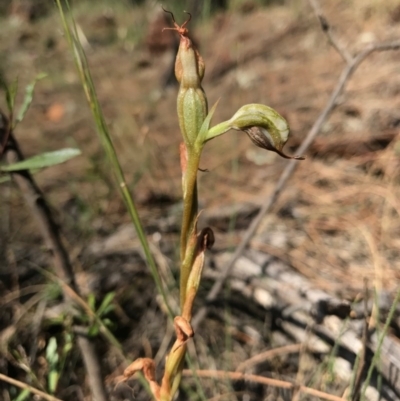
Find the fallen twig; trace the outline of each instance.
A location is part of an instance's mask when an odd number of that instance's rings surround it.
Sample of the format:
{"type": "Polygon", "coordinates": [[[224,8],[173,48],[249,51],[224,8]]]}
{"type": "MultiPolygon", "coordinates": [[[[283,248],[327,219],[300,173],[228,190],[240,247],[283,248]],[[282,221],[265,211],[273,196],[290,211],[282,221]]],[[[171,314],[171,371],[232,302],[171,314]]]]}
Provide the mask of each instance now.
{"type": "Polygon", "coordinates": [[[347,64],[350,64],[352,61],[352,57],[345,48],[335,36],[331,30],[331,26],[326,18],[323,13],[320,6],[316,0],[309,0],[310,4],[319,20],[321,27],[322,31],[326,34],[330,43],[347,64]]]}
{"type": "Polygon", "coordinates": [[[268,350],[264,352],[258,354],[250,358],[238,365],[235,372],[242,372],[248,369],[257,364],[263,363],[267,360],[274,358],[274,357],[290,353],[296,353],[300,351],[302,344],[291,344],[268,350]]]}
{"type": "MultiPolygon", "coordinates": [[[[262,384],[286,389],[295,390],[312,396],[331,401],[344,401],[345,399],[341,397],[332,395],[306,386],[294,384],[290,382],[266,377],[238,372],[229,372],[218,370],[196,370],[196,374],[200,377],[206,377],[222,379],[239,380],[243,380],[262,384]]],[[[193,373],[191,370],[183,370],[183,375],[192,377],[193,373]]]]}
{"type": "Polygon", "coordinates": [[[0,373],[0,380],[1,380],[10,384],[17,387],[28,390],[32,393],[33,393],[47,400],[52,401],[62,401],[62,400],[51,395],[45,393],[33,387],[18,380],[13,379],[5,375],[0,373]]]}

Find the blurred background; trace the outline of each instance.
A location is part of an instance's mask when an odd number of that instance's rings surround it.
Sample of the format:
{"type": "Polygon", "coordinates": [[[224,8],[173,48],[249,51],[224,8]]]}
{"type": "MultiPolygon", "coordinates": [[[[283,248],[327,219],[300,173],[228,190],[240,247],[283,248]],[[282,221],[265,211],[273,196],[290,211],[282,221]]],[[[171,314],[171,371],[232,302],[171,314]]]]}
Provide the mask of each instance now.
{"type": "MultiPolygon", "coordinates": [[[[181,140],[176,114],[177,85],[172,71],[179,38],[175,32],[161,29],[172,26],[170,16],[162,11],[161,5],[173,12],[179,25],[187,19],[186,10],[194,16],[187,27],[207,66],[203,85],[211,107],[220,98],[213,122],[227,120],[244,103],[264,103],[274,108],[288,120],[292,133],[285,152],[293,155],[326,104],[345,63],[328,42],[308,1],[302,0],[139,1],[71,0],[80,40],[86,52],[100,102],[120,160],[169,291],[176,299],[181,183],[178,149],[181,140]]],[[[310,285],[349,302],[359,299],[364,277],[389,304],[400,281],[400,181],[398,176],[400,157],[400,52],[373,53],[358,69],[314,143],[251,242],[250,249],[284,265],[308,281],[310,285]]],[[[85,297],[93,297],[99,303],[108,293],[114,293],[110,327],[130,359],[158,352],[167,324],[134,232],[98,139],[92,117],[83,92],[55,5],[49,0],[0,0],[0,74],[8,83],[18,80],[17,104],[22,102],[25,87],[41,72],[48,76],[37,83],[31,108],[14,133],[26,157],[65,147],[78,147],[83,154],[67,163],[37,172],[34,177],[49,200],[72,259],[85,297]]],[[[60,347],[67,341],[65,323],[56,319],[60,290],[39,271],[53,267],[35,222],[16,187],[9,181],[0,184],[0,343],[4,344],[0,356],[0,370],[27,383],[30,371],[45,388],[50,365],[45,355],[50,338],[56,338],[60,347]],[[46,300],[38,329],[34,324],[41,300],[46,300]],[[28,363],[33,335],[38,346],[28,363]]],[[[237,245],[262,204],[271,193],[287,162],[274,153],[255,148],[244,133],[231,132],[206,144],[199,174],[199,198],[205,221],[216,233],[216,243],[207,268],[202,293],[197,301],[200,307],[219,270],[237,245]]],[[[197,362],[204,368],[234,369],[243,360],[265,348],[288,343],[274,320],[275,301],[261,302],[235,284],[244,278],[238,272],[221,295],[205,325],[196,334],[197,362]]],[[[371,43],[400,39],[400,7],[395,0],[321,0],[319,4],[340,42],[354,55],[371,43]]],[[[88,387],[81,374],[82,364],[77,353],[69,351],[55,395],[65,399],[87,399],[88,387]]],[[[112,378],[122,372],[122,363],[104,340],[96,339],[112,399],[147,399],[137,384],[113,391],[112,378]]],[[[298,374],[299,355],[269,363],[262,368],[279,376],[294,377],[298,374]]],[[[311,379],[324,357],[310,357],[302,368],[304,383],[311,379]]],[[[248,399],[263,399],[272,394],[284,398],[288,395],[251,387],[248,399]]],[[[338,392],[345,386],[337,377],[327,384],[323,371],[316,381],[338,392]]],[[[19,391],[1,383],[4,400],[15,400],[19,391]]],[[[208,383],[206,390],[208,398],[221,394],[223,385],[208,383]]],[[[399,336],[400,318],[392,324],[392,334],[399,336]]],[[[0,91],[0,110],[7,111],[4,93],[0,91]]],[[[235,388],[233,392],[245,392],[245,388],[235,388]]]]}

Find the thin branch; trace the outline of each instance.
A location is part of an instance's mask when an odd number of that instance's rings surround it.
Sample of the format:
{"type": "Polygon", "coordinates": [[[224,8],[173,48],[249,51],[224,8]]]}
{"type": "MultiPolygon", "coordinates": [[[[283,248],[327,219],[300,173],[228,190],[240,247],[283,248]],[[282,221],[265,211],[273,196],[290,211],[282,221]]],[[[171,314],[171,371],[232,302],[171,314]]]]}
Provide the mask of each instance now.
{"type": "MultiPolygon", "coordinates": [[[[196,374],[200,377],[206,377],[218,379],[243,380],[281,388],[299,391],[299,392],[330,401],[345,401],[344,398],[326,393],[306,386],[294,384],[290,382],[266,377],[250,374],[246,374],[239,372],[229,372],[218,370],[196,370],[196,374]]],[[[191,370],[183,370],[183,375],[192,377],[193,373],[191,370]]]]}
{"type": "Polygon", "coordinates": [[[52,401],[63,401],[60,399],[55,397],[41,391],[29,385],[18,380],[13,379],[5,375],[0,373],[0,380],[1,380],[19,388],[28,390],[32,393],[37,395],[47,400],[52,401]]]}
{"type": "Polygon", "coordinates": [[[296,353],[301,350],[302,344],[291,344],[280,347],[268,350],[264,352],[258,354],[248,359],[237,366],[236,372],[242,372],[250,368],[255,365],[262,363],[277,356],[283,355],[291,353],[296,353]]]}
{"type": "MultiPolygon", "coordinates": [[[[29,171],[25,170],[11,173],[12,178],[19,188],[24,197],[26,202],[37,222],[45,242],[52,255],[57,276],[64,284],[63,288],[64,300],[72,300],[65,288],[68,287],[74,292],[79,294],[79,289],[77,285],[71,263],[67,251],[62,242],[61,233],[59,227],[54,220],[52,216],[51,210],[42,192],[36,183],[29,171]]],[[[99,371],[100,361],[96,353],[94,345],[88,342],[83,345],[79,340],[78,344],[81,353],[84,359],[88,374],[91,384],[97,383],[91,389],[94,401],[107,401],[107,397],[104,385],[99,371]],[[86,364],[86,361],[97,361],[91,365],[86,364]]],[[[16,140],[12,131],[8,135],[8,140],[5,152],[6,161],[11,164],[24,159],[23,155],[16,140]]],[[[0,138],[4,137],[7,133],[6,129],[9,125],[8,120],[0,111],[0,138]]]]}
{"type": "Polygon", "coordinates": [[[317,0],[309,0],[310,4],[314,11],[320,23],[322,31],[325,33],[329,41],[333,48],[334,48],[347,64],[349,64],[353,61],[353,57],[349,54],[347,50],[340,42],[335,36],[328,21],[325,17],[323,13],[317,0]]]}
{"type": "Polygon", "coordinates": [[[206,400],[207,401],[219,401],[224,399],[228,399],[228,401],[234,399],[238,400],[239,399],[238,397],[246,394],[246,392],[244,391],[231,391],[221,394],[215,396],[206,400]]]}
{"type": "MultiPolygon", "coordinates": [[[[24,170],[10,173],[12,178],[19,188],[27,204],[35,218],[40,228],[41,233],[45,241],[47,247],[54,259],[54,264],[57,275],[61,280],[71,286],[76,291],[77,287],[68,254],[62,243],[60,231],[52,216],[50,208],[45,199],[43,194],[37,185],[29,171],[24,170]]],[[[12,131],[9,135],[9,140],[5,152],[6,161],[10,164],[24,160],[24,158],[12,131]]],[[[7,121],[3,115],[2,120],[7,121]]],[[[0,132],[2,128],[0,125],[0,132]]]]}
{"type": "MultiPolygon", "coordinates": [[[[338,97],[340,96],[349,80],[359,66],[371,53],[392,50],[396,50],[400,49],[400,41],[395,41],[391,42],[383,43],[368,46],[361,52],[357,56],[352,59],[351,63],[345,66],[340,75],[336,85],[325,107],[316,120],[297,152],[299,154],[304,154],[308,149],[314,140],[323,125],[335,107],[338,97]]],[[[213,302],[217,297],[236,262],[247,247],[265,215],[275,203],[286,184],[293,174],[297,166],[297,160],[289,161],[279,179],[271,195],[266,201],[248,228],[240,244],[236,249],[229,262],[211,289],[206,298],[207,303],[213,302]]],[[[203,320],[207,313],[207,307],[203,306],[194,317],[192,321],[194,328],[198,327],[199,323],[203,320]]]]}

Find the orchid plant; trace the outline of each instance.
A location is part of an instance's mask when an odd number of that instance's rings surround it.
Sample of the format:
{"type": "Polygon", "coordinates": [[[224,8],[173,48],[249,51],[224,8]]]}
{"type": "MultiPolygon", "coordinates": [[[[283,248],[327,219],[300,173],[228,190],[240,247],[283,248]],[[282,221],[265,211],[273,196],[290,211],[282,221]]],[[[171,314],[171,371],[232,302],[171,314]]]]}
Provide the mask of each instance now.
{"type": "Polygon", "coordinates": [[[154,361],[149,358],[140,358],[128,366],[124,372],[124,381],[140,370],[148,382],[155,401],[171,401],[179,387],[188,340],[193,337],[194,332],[191,326],[192,310],[194,302],[200,283],[205,260],[205,252],[214,244],[214,236],[210,227],[197,231],[198,209],[197,176],[201,154],[206,143],[210,140],[225,133],[231,129],[245,132],[256,146],[278,153],[283,158],[304,159],[299,156],[292,157],[285,154],[282,149],[288,139],[289,129],[287,122],[273,108],[260,104],[250,104],[243,106],[228,120],[211,127],[211,121],[218,102],[208,111],[208,101],[201,84],[205,71],[205,63],[190,38],[186,27],[190,20],[191,16],[180,26],[175,22],[173,14],[165,10],[171,14],[174,24],[174,28],[163,28],[175,30],[180,35],[180,46],[176,57],[175,74],[180,85],[177,100],[177,109],[180,128],[183,138],[180,148],[180,158],[182,174],[183,210],[180,244],[180,315],[175,317],[174,324],[177,338],[166,360],[164,375],[161,384],[157,382],[155,373],[156,369],[154,361]]]}

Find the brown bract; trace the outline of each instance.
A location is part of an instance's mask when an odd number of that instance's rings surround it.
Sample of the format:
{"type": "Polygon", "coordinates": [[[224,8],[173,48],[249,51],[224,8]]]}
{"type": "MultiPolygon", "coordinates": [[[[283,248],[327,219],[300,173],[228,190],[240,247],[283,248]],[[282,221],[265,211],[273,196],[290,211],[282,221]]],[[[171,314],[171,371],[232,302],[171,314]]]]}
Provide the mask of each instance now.
{"type": "Polygon", "coordinates": [[[155,373],[155,365],[154,361],[150,358],[139,358],[130,364],[124,371],[122,377],[117,378],[116,386],[122,382],[129,380],[134,374],[140,371],[142,372],[150,387],[151,391],[157,401],[160,396],[160,387],[156,380],[155,373]]]}

